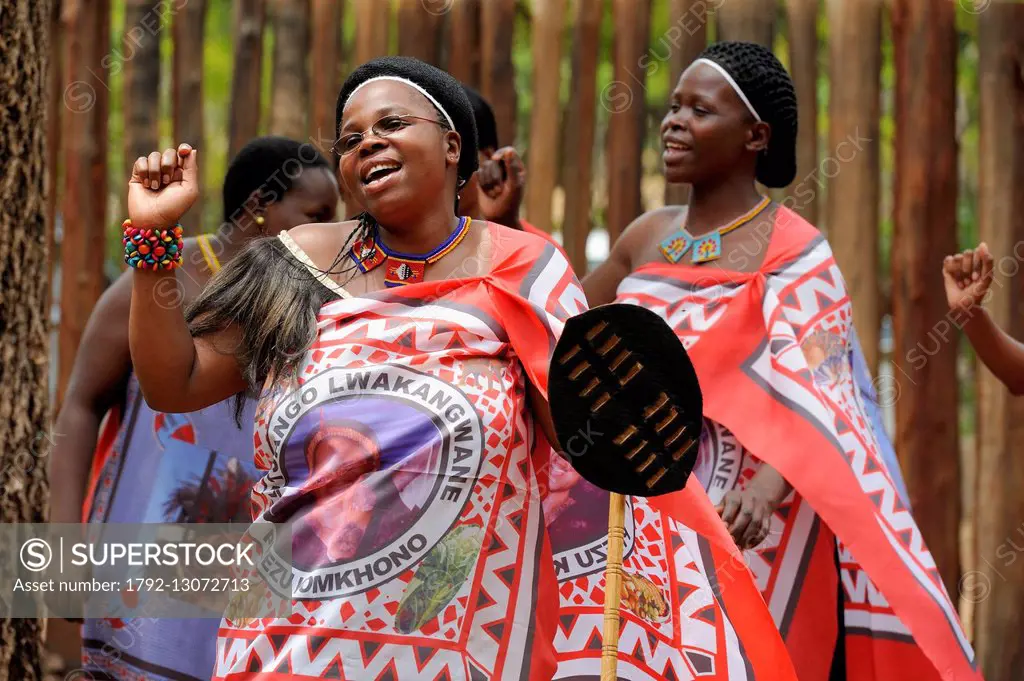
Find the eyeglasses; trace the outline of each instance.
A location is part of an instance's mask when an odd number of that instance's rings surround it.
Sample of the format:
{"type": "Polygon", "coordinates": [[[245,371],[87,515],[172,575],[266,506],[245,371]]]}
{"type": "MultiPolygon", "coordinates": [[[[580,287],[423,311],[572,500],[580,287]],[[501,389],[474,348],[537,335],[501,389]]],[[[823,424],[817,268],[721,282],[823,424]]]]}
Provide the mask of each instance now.
{"type": "Polygon", "coordinates": [[[339,156],[353,152],[362,142],[367,132],[371,132],[378,137],[387,137],[394,134],[407,127],[413,125],[412,120],[419,120],[436,124],[447,130],[447,125],[435,119],[409,115],[387,115],[375,122],[367,131],[343,135],[332,145],[332,151],[339,156]]]}

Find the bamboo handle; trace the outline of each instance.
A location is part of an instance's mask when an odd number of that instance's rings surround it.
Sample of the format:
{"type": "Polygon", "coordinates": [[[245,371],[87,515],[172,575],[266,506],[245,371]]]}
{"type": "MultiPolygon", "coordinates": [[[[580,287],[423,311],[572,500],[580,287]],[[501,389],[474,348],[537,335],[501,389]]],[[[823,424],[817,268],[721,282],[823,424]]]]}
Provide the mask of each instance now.
{"type": "Polygon", "coordinates": [[[625,500],[623,495],[612,493],[610,497],[607,561],[605,575],[604,627],[603,632],[601,670],[601,681],[617,681],[617,660],[620,618],[619,613],[623,573],[622,567],[623,555],[625,500]]]}

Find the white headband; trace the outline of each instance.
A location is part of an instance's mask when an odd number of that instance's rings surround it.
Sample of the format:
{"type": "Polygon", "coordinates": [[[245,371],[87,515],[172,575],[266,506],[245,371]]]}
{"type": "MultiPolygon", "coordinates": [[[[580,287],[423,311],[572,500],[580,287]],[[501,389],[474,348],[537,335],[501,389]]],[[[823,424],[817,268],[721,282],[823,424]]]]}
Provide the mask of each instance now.
{"type": "Polygon", "coordinates": [[[711,60],[704,58],[699,58],[692,63],[701,63],[707,64],[716,69],[725,79],[739,96],[756,120],[760,122],[762,120],[756,111],[739,86],[725,69],[717,63],[711,60]]]}
{"type": "Polygon", "coordinates": [[[394,76],[378,76],[365,81],[353,89],[345,103],[343,110],[346,108],[351,99],[360,89],[369,84],[378,81],[391,81],[403,83],[415,89],[430,101],[443,115],[450,129],[454,131],[456,129],[452,120],[446,111],[437,100],[419,85],[405,78],[394,76]]]}

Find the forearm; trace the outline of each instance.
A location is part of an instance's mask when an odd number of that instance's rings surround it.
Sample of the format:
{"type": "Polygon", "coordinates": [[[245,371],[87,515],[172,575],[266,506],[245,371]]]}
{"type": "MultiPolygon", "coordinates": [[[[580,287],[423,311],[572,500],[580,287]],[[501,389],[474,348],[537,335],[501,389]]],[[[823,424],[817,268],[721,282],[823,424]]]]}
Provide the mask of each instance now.
{"type": "Polygon", "coordinates": [[[76,402],[66,402],[54,425],[54,443],[50,458],[50,473],[51,499],[50,522],[61,523],[81,523],[82,509],[102,417],[96,411],[76,402]]]}
{"type": "Polygon", "coordinates": [[[986,310],[979,306],[975,306],[964,324],[963,329],[980,360],[1014,395],[1024,394],[1024,346],[998,327],[986,310]]]}
{"type": "Polygon", "coordinates": [[[791,492],[793,488],[776,469],[763,461],[761,466],[750,482],[750,486],[760,491],[764,498],[771,507],[772,513],[776,510],[791,492]]]}
{"type": "Polygon", "coordinates": [[[143,395],[150,407],[158,411],[171,412],[194,411],[190,406],[190,382],[196,363],[197,353],[194,340],[186,323],[174,271],[134,271],[129,321],[129,344],[133,367],[143,395]]]}

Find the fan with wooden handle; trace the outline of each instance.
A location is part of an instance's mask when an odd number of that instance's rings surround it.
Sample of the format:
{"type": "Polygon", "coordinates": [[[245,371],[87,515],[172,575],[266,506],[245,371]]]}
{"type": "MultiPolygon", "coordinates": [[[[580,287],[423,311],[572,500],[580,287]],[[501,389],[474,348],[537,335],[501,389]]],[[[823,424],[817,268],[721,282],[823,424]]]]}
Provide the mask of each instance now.
{"type": "Polygon", "coordinates": [[[619,613],[623,574],[624,495],[651,497],[682,490],[694,466],[702,427],[702,395],[694,368],[680,340],[660,316],[644,308],[628,304],[611,304],[595,308],[569,319],[554,352],[549,371],[549,399],[556,432],[564,455],[583,479],[610,493],[607,563],[605,574],[604,631],[601,681],[617,680],[619,613]],[[569,442],[589,433],[587,448],[574,451],[569,442]]]}

